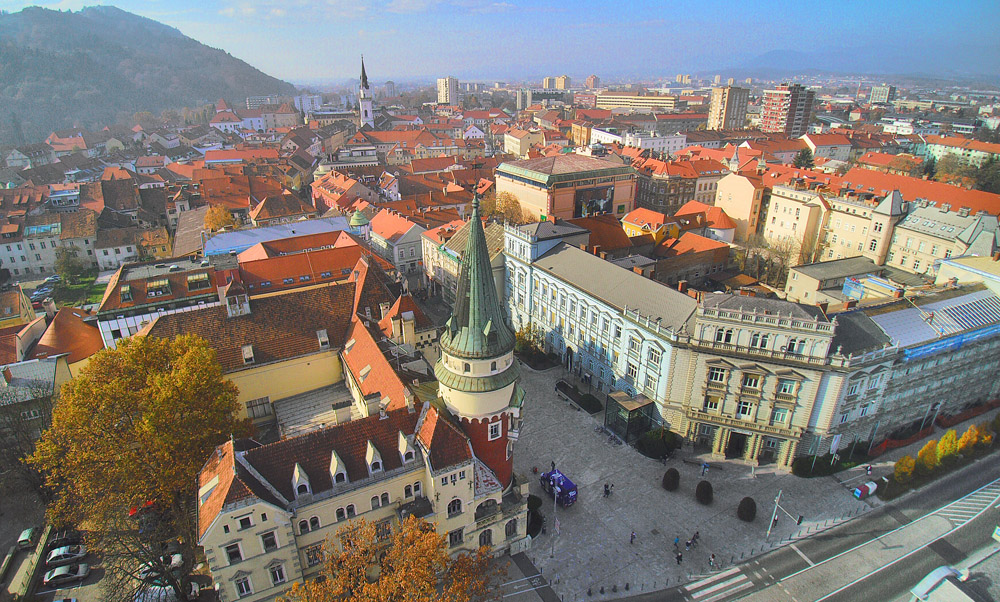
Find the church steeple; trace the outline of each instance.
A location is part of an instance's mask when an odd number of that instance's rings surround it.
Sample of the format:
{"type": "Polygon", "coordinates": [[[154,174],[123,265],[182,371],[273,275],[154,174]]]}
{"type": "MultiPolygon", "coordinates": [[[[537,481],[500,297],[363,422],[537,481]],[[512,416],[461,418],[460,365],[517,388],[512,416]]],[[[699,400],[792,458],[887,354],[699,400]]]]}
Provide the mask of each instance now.
{"type": "Polygon", "coordinates": [[[490,468],[505,487],[511,483],[513,474],[512,445],[518,434],[524,393],[518,384],[519,372],[513,353],[516,337],[506,320],[496,287],[480,211],[480,196],[476,194],[473,200],[473,211],[467,227],[469,235],[461,262],[455,303],[452,314],[439,338],[440,357],[435,367],[441,398],[449,411],[458,418],[472,445],[475,455],[490,468]]]}
{"type": "Polygon", "coordinates": [[[365,125],[374,128],[373,102],[363,58],[362,55],[361,62],[361,71],[359,95],[358,94],[359,104],[359,127],[364,127],[365,125]]]}
{"type": "Polygon", "coordinates": [[[360,86],[362,90],[369,90],[369,83],[364,64],[363,56],[362,54],[361,63],[361,69],[360,86]]]}

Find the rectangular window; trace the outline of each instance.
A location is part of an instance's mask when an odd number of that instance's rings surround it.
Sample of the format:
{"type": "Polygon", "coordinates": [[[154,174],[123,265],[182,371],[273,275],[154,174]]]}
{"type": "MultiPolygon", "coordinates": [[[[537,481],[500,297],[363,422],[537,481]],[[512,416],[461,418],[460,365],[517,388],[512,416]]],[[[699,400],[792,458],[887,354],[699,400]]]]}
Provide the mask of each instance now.
{"type": "Polygon", "coordinates": [[[494,440],[500,437],[502,431],[500,422],[498,422],[489,424],[489,440],[494,440]]]}
{"type": "Polygon", "coordinates": [[[231,544],[225,547],[226,556],[230,565],[235,564],[243,560],[242,552],[238,543],[236,544],[231,544]]]}
{"type": "Polygon", "coordinates": [[[847,422],[849,418],[849,412],[843,412],[840,416],[839,423],[842,424],[847,422]]]}
{"type": "Polygon", "coordinates": [[[270,531],[261,535],[262,548],[266,554],[277,549],[278,547],[276,536],[274,532],[270,531]]]}
{"type": "Polygon", "coordinates": [[[449,547],[455,547],[461,545],[463,541],[463,529],[458,529],[448,533],[449,541],[449,547]]]}
{"type": "Polygon", "coordinates": [[[736,415],[737,418],[749,418],[752,412],[752,403],[749,401],[741,401],[738,405],[736,415]]]}
{"type": "Polygon", "coordinates": [[[242,351],[243,359],[245,364],[253,364],[255,360],[254,359],[254,354],[252,345],[242,345],[242,351]]]}
{"type": "Polygon", "coordinates": [[[326,328],[317,331],[317,336],[319,344],[320,349],[327,349],[330,347],[330,343],[326,328]]]}
{"type": "Polygon", "coordinates": [[[871,404],[869,403],[861,406],[860,405],[859,412],[859,416],[862,417],[867,415],[869,411],[871,404]]]}
{"type": "Polygon", "coordinates": [[[720,383],[725,382],[726,378],[726,370],[722,368],[716,367],[709,368],[708,379],[712,382],[716,382],[720,383]]]}
{"type": "Polygon", "coordinates": [[[794,393],[795,381],[784,379],[779,381],[777,392],[783,394],[790,395],[794,393]]]}
{"type": "Polygon", "coordinates": [[[237,592],[238,597],[242,598],[253,594],[252,585],[250,581],[249,577],[243,577],[236,580],[234,584],[237,592]]]}
{"type": "Polygon", "coordinates": [[[715,397],[706,397],[704,407],[705,411],[717,411],[718,407],[719,398],[715,397]]]}
{"type": "Polygon", "coordinates": [[[857,395],[860,390],[861,385],[858,381],[854,383],[850,384],[847,395],[849,396],[857,395]]]}
{"type": "Polygon", "coordinates": [[[639,352],[641,345],[640,340],[635,337],[630,337],[629,344],[629,350],[633,352],[639,352]]]}
{"type": "Polygon", "coordinates": [[[644,388],[651,394],[655,395],[657,384],[657,380],[656,376],[650,373],[646,373],[645,382],[644,388]]]}
{"type": "Polygon", "coordinates": [[[239,518],[238,522],[240,530],[247,529],[253,527],[253,521],[251,516],[246,516],[239,518]]]}
{"type": "Polygon", "coordinates": [[[742,382],[742,387],[746,388],[755,389],[760,389],[760,377],[757,375],[744,375],[742,382]]]}
{"type": "Polygon", "coordinates": [[[650,348],[648,355],[648,359],[650,363],[657,364],[659,363],[661,358],[661,354],[660,350],[654,348],[650,348]]]}
{"type": "Polygon", "coordinates": [[[270,574],[271,580],[274,585],[277,585],[285,582],[286,580],[285,572],[283,566],[279,564],[270,568],[270,574]]]}
{"type": "Polygon", "coordinates": [[[783,424],[787,421],[788,413],[788,408],[774,408],[772,411],[771,424],[783,424]]]}
{"type": "Polygon", "coordinates": [[[634,381],[637,376],[637,369],[636,365],[629,362],[627,364],[626,373],[628,378],[634,381]]]}

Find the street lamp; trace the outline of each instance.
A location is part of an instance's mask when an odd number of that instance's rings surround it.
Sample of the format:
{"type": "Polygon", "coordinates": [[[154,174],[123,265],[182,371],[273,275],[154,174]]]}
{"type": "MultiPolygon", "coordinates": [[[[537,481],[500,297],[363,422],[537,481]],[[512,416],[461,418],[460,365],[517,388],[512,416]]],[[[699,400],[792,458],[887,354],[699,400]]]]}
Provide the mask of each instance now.
{"type": "Polygon", "coordinates": [[[558,496],[561,490],[556,484],[554,476],[550,474],[550,483],[553,493],[553,523],[552,527],[553,529],[551,537],[552,537],[552,541],[550,554],[550,558],[554,558],[554,549],[556,533],[557,533],[556,525],[557,517],[556,519],[557,502],[558,496]]]}
{"type": "Polygon", "coordinates": [[[798,525],[801,525],[804,518],[802,515],[794,516],[792,515],[779,504],[780,498],[782,494],[782,490],[779,490],[779,492],[775,499],[775,505],[765,538],[766,541],[769,537],[771,531],[777,520],[777,512],[779,509],[784,513],[798,525]]]}

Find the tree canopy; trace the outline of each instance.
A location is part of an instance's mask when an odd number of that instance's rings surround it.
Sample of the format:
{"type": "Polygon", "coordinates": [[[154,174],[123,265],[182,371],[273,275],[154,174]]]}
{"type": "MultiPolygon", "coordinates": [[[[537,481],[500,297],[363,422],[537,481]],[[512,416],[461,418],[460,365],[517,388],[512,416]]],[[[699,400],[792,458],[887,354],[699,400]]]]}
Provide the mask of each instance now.
{"type": "MultiPolygon", "coordinates": [[[[229,437],[247,434],[246,423],[238,418],[238,389],[224,378],[213,349],[197,335],[182,335],[172,340],[138,336],[119,341],[117,348],[99,351],[75,379],[65,383],[52,413],[51,426],[44,432],[29,462],[42,471],[55,500],[47,509],[54,524],[85,524],[92,531],[88,546],[102,551],[108,575],[106,586],[121,585],[117,592],[105,592],[104,600],[128,600],[137,581],[133,577],[143,564],[156,564],[167,541],[181,541],[190,566],[196,534],[194,525],[195,477],[214,448],[229,437]]],[[[165,579],[180,591],[180,581],[166,570],[165,579]]]]}
{"type": "Polygon", "coordinates": [[[801,168],[810,168],[814,167],[814,159],[813,154],[809,148],[804,148],[796,155],[793,161],[794,167],[801,168]]]}
{"type": "Polygon", "coordinates": [[[295,584],[281,602],[396,602],[462,602],[499,599],[499,591],[494,586],[500,570],[490,563],[489,548],[483,547],[473,553],[463,553],[453,557],[449,555],[445,537],[437,533],[429,523],[411,516],[401,522],[390,535],[381,524],[359,519],[341,528],[336,536],[325,543],[326,563],[322,575],[326,578],[295,584]]]}
{"type": "Polygon", "coordinates": [[[209,207],[205,214],[204,223],[205,228],[212,231],[216,231],[222,228],[232,228],[236,226],[236,221],[231,212],[223,206],[219,205],[214,205],[209,207]]]}

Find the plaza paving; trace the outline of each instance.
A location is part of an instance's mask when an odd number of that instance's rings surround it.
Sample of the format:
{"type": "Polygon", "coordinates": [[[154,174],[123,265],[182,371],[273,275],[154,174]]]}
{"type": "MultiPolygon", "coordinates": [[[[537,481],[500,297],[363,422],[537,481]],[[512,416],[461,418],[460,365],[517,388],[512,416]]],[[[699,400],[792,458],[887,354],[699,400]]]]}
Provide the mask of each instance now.
{"type": "MultiPolygon", "coordinates": [[[[685,446],[666,465],[643,456],[630,447],[613,445],[593,428],[603,421],[603,413],[592,416],[554,395],[554,383],[567,375],[560,367],[537,373],[521,363],[522,385],[527,393],[523,426],[515,450],[515,470],[531,478],[531,493],[542,497],[548,532],[536,538],[527,554],[562,600],[609,599],[673,586],[713,571],[707,562],[712,552],[723,569],[799,537],[806,536],[859,515],[881,504],[877,499],[859,501],[851,495],[851,489],[866,479],[860,467],[834,476],[803,479],[769,465],[752,470],[747,464],[703,458],[712,464],[707,477],[714,487],[714,502],[706,507],[694,500],[702,459],[685,446]],[[578,485],[578,502],[570,508],[556,510],[560,532],[556,535],[551,498],[542,491],[532,467],[541,472],[548,470],[552,461],[578,485]],[[805,515],[801,527],[779,511],[779,521],[768,540],[764,540],[775,496],[782,489],[781,505],[794,515],[805,515]],[[758,504],[757,518],[752,524],[737,520],[734,510],[743,496],[752,496],[758,504]],[[681,473],[680,489],[669,493],[660,486],[663,472],[672,465],[681,473]],[[683,543],[699,530],[700,544],[687,551],[683,543]],[[676,563],[673,541],[676,536],[681,539],[682,564],[676,563]],[[612,497],[603,498],[604,483],[615,483],[612,497]],[[630,544],[630,532],[636,532],[635,544],[630,544]]],[[[910,449],[900,449],[873,461],[875,478],[891,471],[895,459],[910,449]]]]}

